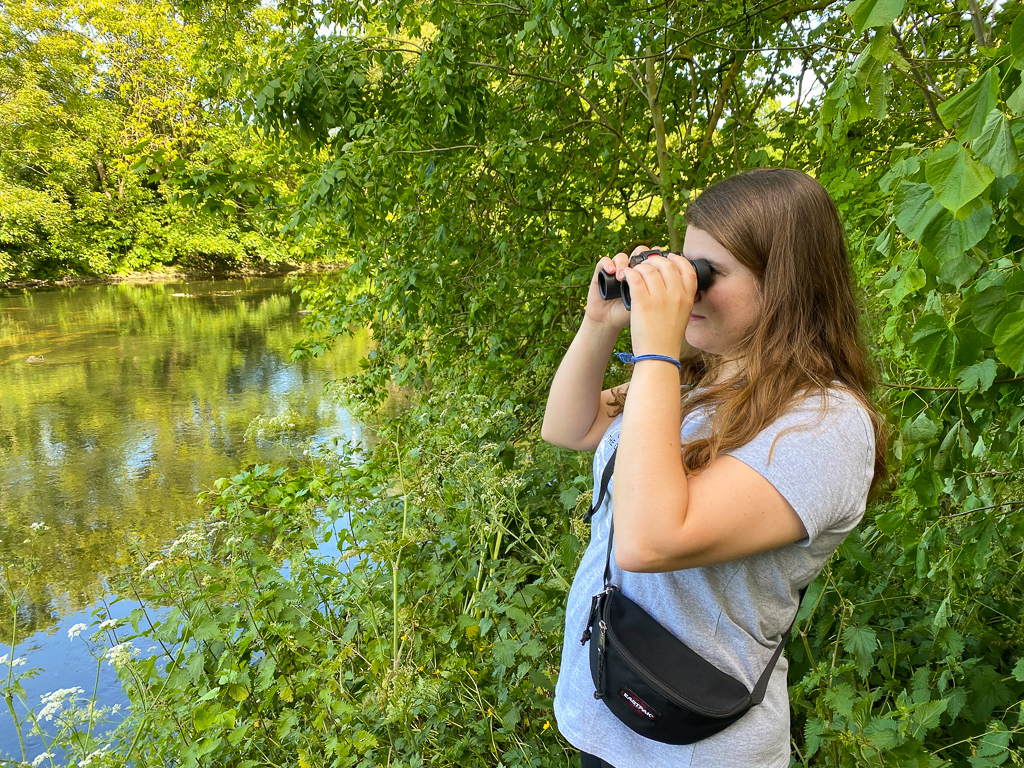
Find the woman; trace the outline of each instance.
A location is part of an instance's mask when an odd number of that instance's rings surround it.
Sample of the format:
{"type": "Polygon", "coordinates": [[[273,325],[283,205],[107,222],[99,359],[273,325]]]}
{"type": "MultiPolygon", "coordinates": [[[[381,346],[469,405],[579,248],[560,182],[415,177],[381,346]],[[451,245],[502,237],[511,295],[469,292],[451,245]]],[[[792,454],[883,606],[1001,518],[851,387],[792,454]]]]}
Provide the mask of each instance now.
{"type": "Polygon", "coordinates": [[[842,227],[834,203],[820,184],[802,172],[762,168],[734,176],[707,189],[688,207],[683,257],[708,260],[714,273],[710,287],[698,293],[695,269],[681,256],[653,257],[630,269],[626,253],[599,260],[590,286],[584,320],[553,380],[541,436],[557,446],[596,451],[593,467],[596,480],[617,446],[610,500],[593,516],[592,537],[569,594],[561,670],[554,709],[562,734],[583,753],[583,765],[639,766],[785,768],[790,762],[787,662],[781,658],[771,675],[765,699],[724,731],[691,745],[675,746],[642,738],[620,722],[594,694],[586,647],[580,643],[593,595],[601,591],[609,529],[614,514],[613,583],[688,646],[751,689],[795,616],[800,594],[863,515],[867,496],[884,472],[885,426],[870,398],[871,366],[858,334],[858,315],[851,287],[842,227]],[[618,335],[629,324],[636,363],[628,386],[601,391],[604,373],[618,335]],[[628,283],[632,309],[600,297],[597,278],[601,270],[628,283]]]}

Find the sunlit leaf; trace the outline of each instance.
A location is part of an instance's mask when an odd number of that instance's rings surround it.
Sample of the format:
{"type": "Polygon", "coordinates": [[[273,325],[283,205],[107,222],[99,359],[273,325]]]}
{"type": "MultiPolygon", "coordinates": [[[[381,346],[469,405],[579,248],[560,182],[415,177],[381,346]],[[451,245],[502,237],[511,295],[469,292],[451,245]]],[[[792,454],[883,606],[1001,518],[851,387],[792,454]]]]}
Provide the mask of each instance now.
{"type": "Polygon", "coordinates": [[[962,141],[972,140],[982,133],[987,116],[997,105],[998,83],[998,69],[992,67],[967,88],[946,100],[938,108],[939,115],[948,129],[957,124],[957,137],[962,141]]]}
{"type": "Polygon", "coordinates": [[[859,35],[870,28],[887,27],[898,17],[903,10],[906,0],[855,0],[847,6],[846,11],[859,35]]]}
{"type": "Polygon", "coordinates": [[[982,194],[995,178],[995,173],[988,167],[978,162],[958,143],[951,142],[930,156],[926,164],[925,175],[937,198],[946,208],[955,213],[972,200],[982,194]]]}
{"type": "Polygon", "coordinates": [[[1012,134],[1009,121],[1001,111],[993,110],[988,116],[982,133],[972,144],[973,152],[985,166],[992,170],[997,177],[1007,176],[1020,170],[1022,165],[1012,134]]]}
{"type": "Polygon", "coordinates": [[[931,186],[925,183],[919,183],[901,182],[894,197],[895,220],[898,227],[904,235],[911,239],[919,241],[923,232],[930,222],[943,210],[944,206],[938,201],[931,186]]]}

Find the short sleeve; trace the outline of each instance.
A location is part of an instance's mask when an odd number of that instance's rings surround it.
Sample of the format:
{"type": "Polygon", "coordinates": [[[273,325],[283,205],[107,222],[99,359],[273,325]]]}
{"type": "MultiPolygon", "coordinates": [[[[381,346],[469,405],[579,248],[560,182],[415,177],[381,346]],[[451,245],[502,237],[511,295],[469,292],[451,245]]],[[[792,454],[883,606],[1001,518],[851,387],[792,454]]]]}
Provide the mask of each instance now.
{"type": "Polygon", "coordinates": [[[726,453],[739,459],[763,476],[785,497],[801,519],[809,536],[799,544],[808,546],[824,534],[837,534],[844,536],[858,524],[864,513],[874,467],[874,434],[868,412],[851,394],[831,389],[828,395],[808,398],[767,427],[748,443],[726,453]]]}

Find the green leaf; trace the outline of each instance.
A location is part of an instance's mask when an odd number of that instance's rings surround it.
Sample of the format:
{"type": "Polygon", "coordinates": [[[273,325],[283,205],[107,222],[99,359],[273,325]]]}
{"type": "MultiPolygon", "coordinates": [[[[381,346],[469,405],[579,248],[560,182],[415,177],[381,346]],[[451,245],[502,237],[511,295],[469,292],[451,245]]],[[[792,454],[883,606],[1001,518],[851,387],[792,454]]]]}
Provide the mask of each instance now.
{"type": "Polygon", "coordinates": [[[914,327],[914,331],[911,338],[911,343],[925,370],[934,375],[948,366],[954,352],[954,339],[944,318],[934,313],[923,314],[914,327]]]}
{"type": "Polygon", "coordinates": [[[894,197],[895,219],[897,226],[906,237],[918,241],[927,226],[938,214],[944,210],[944,206],[938,201],[933,190],[929,184],[919,183],[901,182],[894,197]]]}
{"type": "Polygon", "coordinates": [[[974,392],[983,392],[988,390],[994,382],[998,366],[994,359],[989,358],[982,362],[971,366],[959,372],[957,377],[960,382],[959,387],[960,391],[966,394],[974,392]]]}
{"type": "Polygon", "coordinates": [[[964,220],[957,219],[946,210],[930,223],[921,237],[921,262],[927,272],[959,288],[982,266],[980,260],[968,252],[984,238],[992,224],[992,207],[986,204],[975,211],[964,220]]]}
{"type": "Polygon", "coordinates": [[[939,725],[941,714],[946,711],[947,703],[946,699],[941,699],[918,705],[915,709],[912,716],[913,728],[913,735],[919,737],[922,732],[935,728],[939,725]]]}
{"type": "Polygon", "coordinates": [[[852,717],[853,713],[853,703],[854,693],[853,689],[849,684],[844,682],[839,684],[827,691],[824,698],[827,703],[839,714],[846,717],[852,717]]]}
{"type": "Polygon", "coordinates": [[[940,117],[947,128],[951,128],[957,123],[957,137],[962,141],[972,140],[982,133],[987,116],[997,106],[998,84],[998,70],[994,67],[988,70],[969,87],[949,98],[938,107],[940,117]]]}
{"type": "Polygon", "coordinates": [[[873,666],[873,654],[877,647],[877,639],[875,631],[869,626],[850,626],[844,630],[842,636],[845,649],[854,656],[859,671],[862,677],[866,677],[873,666]]]}
{"type": "MultiPolygon", "coordinates": [[[[1006,103],[1012,114],[1017,116],[1024,115],[1024,79],[1021,84],[1007,99],[1006,103]]],[[[1017,18],[1024,18],[1024,15],[1017,18]]]]}
{"type": "Polygon", "coordinates": [[[903,430],[906,438],[909,443],[929,443],[939,434],[940,430],[938,425],[922,413],[908,425],[903,430]]]}
{"type": "Polygon", "coordinates": [[[1000,322],[993,335],[993,339],[996,345],[995,352],[1000,361],[1012,369],[1017,376],[1024,372],[1024,311],[1018,311],[1009,314],[1000,322]]]}
{"type": "Polygon", "coordinates": [[[901,273],[893,288],[892,297],[892,302],[894,306],[900,304],[906,296],[924,287],[926,283],[926,275],[925,271],[919,268],[911,268],[901,273]]]}
{"type": "Polygon", "coordinates": [[[218,701],[213,703],[195,708],[193,716],[194,727],[199,731],[205,730],[211,727],[216,721],[218,716],[222,710],[222,706],[218,701]]]}
{"type": "Polygon", "coordinates": [[[1002,177],[1015,173],[1021,168],[1021,161],[1012,134],[1009,120],[1000,110],[993,110],[987,117],[983,132],[972,144],[972,150],[982,163],[994,172],[995,176],[1002,177]]]}
{"type": "Polygon", "coordinates": [[[978,330],[989,336],[993,335],[999,323],[1008,312],[1007,300],[1008,296],[1006,289],[1001,286],[991,286],[978,294],[971,313],[972,321],[978,330]]]}
{"type": "Polygon", "coordinates": [[[981,738],[975,749],[976,757],[969,758],[972,768],[992,768],[1003,764],[1010,756],[1009,745],[1010,733],[1002,722],[995,721],[981,738]]]}
{"type": "Polygon", "coordinates": [[[937,198],[946,208],[955,213],[972,200],[981,195],[995,179],[995,173],[988,167],[978,162],[958,143],[951,142],[930,156],[926,163],[925,173],[927,181],[934,191],[937,198]]]}
{"type": "Polygon", "coordinates": [[[194,637],[199,640],[212,640],[220,637],[220,630],[217,622],[212,617],[204,617],[194,629],[193,632],[194,637]]]}
{"type": "Polygon", "coordinates": [[[1010,36],[1010,43],[1011,51],[1020,64],[1024,64],[1024,14],[1018,14],[1011,27],[1010,36]]]}
{"type": "Polygon", "coordinates": [[[1013,669],[1012,673],[1015,679],[1019,682],[1024,682],[1024,657],[1017,660],[1017,662],[1013,669]]]}
{"type": "Polygon", "coordinates": [[[903,10],[906,0],[855,0],[846,7],[846,12],[852,22],[857,33],[861,34],[869,28],[888,27],[898,17],[903,10]]]}

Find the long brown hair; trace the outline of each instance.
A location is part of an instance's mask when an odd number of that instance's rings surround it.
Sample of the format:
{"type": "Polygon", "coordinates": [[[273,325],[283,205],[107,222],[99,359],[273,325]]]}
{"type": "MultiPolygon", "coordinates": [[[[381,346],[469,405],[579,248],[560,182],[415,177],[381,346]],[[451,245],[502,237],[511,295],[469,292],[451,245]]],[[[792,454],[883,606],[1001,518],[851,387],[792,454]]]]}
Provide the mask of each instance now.
{"type": "MultiPolygon", "coordinates": [[[[732,375],[721,377],[723,358],[701,353],[686,361],[681,380],[699,387],[683,400],[683,416],[704,407],[712,414],[710,434],[683,445],[682,460],[688,473],[699,473],[723,452],[746,444],[798,401],[838,385],[856,397],[870,414],[875,435],[875,463],[872,491],[884,477],[888,432],[883,418],[870,396],[876,375],[860,335],[859,312],[854,298],[843,229],[834,203],[822,185],[802,171],[774,168],[750,170],[718,182],[701,193],[688,207],[685,216],[687,224],[707,232],[758,278],[762,301],[760,315],[736,350],[744,364],[732,375]]],[[[614,403],[621,408],[625,398],[619,396],[614,403]]]]}

